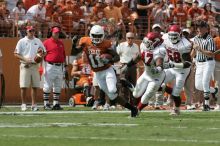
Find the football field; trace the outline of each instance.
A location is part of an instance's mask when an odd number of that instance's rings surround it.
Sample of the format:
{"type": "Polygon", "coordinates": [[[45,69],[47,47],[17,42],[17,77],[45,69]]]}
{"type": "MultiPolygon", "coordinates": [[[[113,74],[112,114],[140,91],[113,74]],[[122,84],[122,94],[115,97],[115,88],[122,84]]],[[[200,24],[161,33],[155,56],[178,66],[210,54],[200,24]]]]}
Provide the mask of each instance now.
{"type": "Polygon", "coordinates": [[[9,108],[7,107],[0,109],[0,146],[213,146],[220,146],[220,112],[196,112],[187,111],[182,112],[180,116],[176,117],[169,116],[169,111],[144,111],[136,118],[128,118],[130,112],[126,110],[114,111],[92,111],[88,108],[81,107],[71,108],[65,108],[65,110],[56,112],[52,111],[46,112],[42,110],[37,112],[20,112],[18,108],[9,108]]]}

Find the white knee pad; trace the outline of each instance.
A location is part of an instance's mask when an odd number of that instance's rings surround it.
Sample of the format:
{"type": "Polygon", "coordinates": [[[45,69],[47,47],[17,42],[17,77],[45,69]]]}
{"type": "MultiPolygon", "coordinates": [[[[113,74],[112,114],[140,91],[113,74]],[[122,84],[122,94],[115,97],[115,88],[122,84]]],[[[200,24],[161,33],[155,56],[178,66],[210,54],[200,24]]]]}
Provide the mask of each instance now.
{"type": "Polygon", "coordinates": [[[43,91],[43,92],[48,93],[52,92],[51,91],[51,89],[49,88],[45,88],[44,86],[43,91]]]}
{"type": "Polygon", "coordinates": [[[136,89],[133,91],[133,95],[135,98],[139,98],[141,96],[140,92],[136,89]]]}
{"type": "Polygon", "coordinates": [[[141,103],[146,104],[147,104],[150,99],[154,96],[155,92],[153,91],[148,93],[146,94],[148,95],[143,95],[141,99],[141,103]]]}

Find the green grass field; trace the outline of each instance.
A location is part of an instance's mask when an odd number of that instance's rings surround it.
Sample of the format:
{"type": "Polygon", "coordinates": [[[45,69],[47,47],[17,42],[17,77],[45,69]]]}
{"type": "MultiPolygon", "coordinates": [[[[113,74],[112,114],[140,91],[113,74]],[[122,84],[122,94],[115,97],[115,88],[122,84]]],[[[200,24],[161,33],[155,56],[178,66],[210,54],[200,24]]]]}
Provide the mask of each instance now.
{"type": "Polygon", "coordinates": [[[34,112],[26,112],[20,113],[18,108],[4,108],[0,110],[0,146],[81,146],[157,146],[209,146],[213,145],[218,146],[220,145],[220,112],[182,112],[181,116],[175,117],[169,116],[169,112],[143,112],[136,118],[128,118],[130,113],[127,111],[102,112],[104,111],[97,112],[89,111],[89,108],[69,108],[65,109],[64,113],[57,113],[51,112],[45,113],[44,111],[34,112]],[[85,113],[81,111],[85,109],[85,113]]]}

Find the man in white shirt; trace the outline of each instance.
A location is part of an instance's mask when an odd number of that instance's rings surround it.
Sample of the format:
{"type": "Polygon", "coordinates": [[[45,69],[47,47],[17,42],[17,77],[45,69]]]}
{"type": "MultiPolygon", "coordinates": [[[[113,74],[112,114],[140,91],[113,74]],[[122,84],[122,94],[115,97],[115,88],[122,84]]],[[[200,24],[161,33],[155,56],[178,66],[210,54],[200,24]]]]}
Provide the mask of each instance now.
{"type": "Polygon", "coordinates": [[[37,29],[36,32],[38,32],[38,37],[42,37],[46,38],[48,31],[48,25],[46,21],[46,8],[44,7],[45,5],[45,0],[40,0],[38,4],[37,5],[33,5],[33,6],[29,8],[26,14],[26,19],[30,21],[31,21],[31,23],[36,25],[37,29]],[[41,29],[42,31],[42,32],[40,31],[41,29]]]}
{"type": "Polygon", "coordinates": [[[27,36],[19,40],[16,46],[14,53],[15,57],[19,59],[20,61],[20,81],[21,95],[21,99],[22,103],[21,108],[22,112],[27,110],[27,105],[26,107],[25,101],[27,94],[27,89],[31,87],[31,92],[32,104],[31,108],[34,112],[38,110],[36,103],[37,91],[40,86],[40,75],[38,71],[38,67],[39,67],[38,63],[36,63],[34,59],[37,55],[39,51],[46,52],[45,48],[43,44],[39,39],[34,37],[34,33],[35,31],[33,26],[27,26],[26,30],[27,36]]]}
{"type": "MultiPolygon", "coordinates": [[[[139,53],[140,53],[138,45],[134,43],[134,34],[132,32],[128,32],[126,35],[126,41],[119,44],[116,49],[118,54],[119,54],[120,58],[120,63],[122,66],[128,63],[133,59],[136,58],[139,53]]],[[[134,85],[136,84],[137,74],[136,65],[131,65],[133,66],[128,67],[126,71],[125,72],[121,72],[120,77],[120,79],[125,79],[132,83],[134,85]]],[[[122,97],[125,97],[125,99],[131,99],[131,98],[133,95],[132,94],[127,88],[123,87],[122,86],[120,93],[122,97]],[[128,95],[126,98],[125,95],[128,95]],[[128,93],[130,94],[127,94],[128,93]]]]}

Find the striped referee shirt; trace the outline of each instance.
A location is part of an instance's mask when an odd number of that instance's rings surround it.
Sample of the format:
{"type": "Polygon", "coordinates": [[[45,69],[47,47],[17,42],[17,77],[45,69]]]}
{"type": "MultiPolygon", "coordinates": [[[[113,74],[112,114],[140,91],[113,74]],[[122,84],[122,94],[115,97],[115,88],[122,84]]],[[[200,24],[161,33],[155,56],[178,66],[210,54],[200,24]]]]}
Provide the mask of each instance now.
{"type": "MultiPolygon", "coordinates": [[[[196,44],[203,50],[214,52],[215,52],[215,44],[213,39],[211,35],[207,35],[207,36],[208,37],[204,38],[197,36],[194,37],[194,43],[196,44]]],[[[205,60],[213,59],[212,57],[206,56],[206,55],[199,51],[197,51],[196,58],[197,61],[200,62],[207,61],[205,60]]]]}

